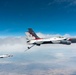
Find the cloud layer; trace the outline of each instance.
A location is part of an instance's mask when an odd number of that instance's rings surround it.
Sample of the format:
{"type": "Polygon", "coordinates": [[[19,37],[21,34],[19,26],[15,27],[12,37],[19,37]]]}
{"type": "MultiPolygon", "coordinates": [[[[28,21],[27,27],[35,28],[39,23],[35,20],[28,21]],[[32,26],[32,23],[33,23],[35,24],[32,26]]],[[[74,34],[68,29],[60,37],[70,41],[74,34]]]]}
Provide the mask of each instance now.
{"type": "Polygon", "coordinates": [[[48,3],[48,5],[51,5],[56,3],[57,4],[61,4],[66,3],[65,7],[68,8],[66,7],[76,6],[76,0],[53,0],[53,1],[48,3]]]}
{"type": "MultiPolygon", "coordinates": [[[[2,59],[0,59],[0,75],[7,75],[5,74],[10,75],[44,75],[42,74],[47,75],[47,74],[50,75],[68,75],[75,74],[76,68],[76,44],[68,45],[51,44],[47,45],[41,45],[40,47],[38,46],[39,47],[36,46],[26,52],[24,51],[27,47],[26,41],[26,37],[5,37],[3,38],[4,37],[0,38],[0,54],[4,54],[8,53],[6,54],[10,53],[14,55],[12,58],[2,59]]],[[[60,36],[60,34],[53,35],[47,34],[38,33],[37,32],[38,36],[45,38],[51,37],[60,36]]],[[[62,36],[70,37],[74,37],[76,36],[72,36],[68,34],[66,34],[62,36]]]]}
{"type": "MultiPolygon", "coordinates": [[[[0,51],[3,52],[21,52],[25,50],[26,48],[27,50],[27,46],[28,46],[26,42],[26,37],[19,37],[15,36],[17,37],[3,37],[5,38],[1,37],[0,38],[0,51]]],[[[49,45],[44,45],[46,46],[43,45],[39,47],[34,47],[33,49],[35,50],[41,48],[39,49],[55,49],[64,48],[64,47],[69,49],[74,48],[72,49],[76,48],[75,45],[76,44],[69,45],[71,46],[61,45],[51,45],[51,43],[49,47],[49,45]],[[43,47],[44,47],[45,48],[43,48],[43,47]]],[[[54,37],[57,36],[62,36],[59,34],[54,34],[56,35],[51,34],[53,35],[47,34],[37,33],[38,36],[44,38],[54,37]]],[[[62,35],[65,37],[74,37],[76,36],[72,36],[68,34],[62,35]]]]}

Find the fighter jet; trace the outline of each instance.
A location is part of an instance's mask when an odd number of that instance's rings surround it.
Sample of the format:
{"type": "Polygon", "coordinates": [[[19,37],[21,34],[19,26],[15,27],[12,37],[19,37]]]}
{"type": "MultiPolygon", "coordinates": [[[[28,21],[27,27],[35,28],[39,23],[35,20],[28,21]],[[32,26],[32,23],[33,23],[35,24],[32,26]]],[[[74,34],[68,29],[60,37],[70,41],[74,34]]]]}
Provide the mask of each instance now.
{"type": "Polygon", "coordinates": [[[13,55],[5,54],[1,55],[0,54],[0,58],[4,58],[13,57],[13,55]]]}
{"type": "Polygon", "coordinates": [[[70,38],[68,39],[65,37],[58,36],[58,37],[45,38],[41,38],[38,36],[36,34],[32,28],[28,28],[28,31],[26,33],[27,44],[29,45],[33,45],[32,46],[27,48],[29,49],[34,46],[34,45],[39,46],[42,44],[61,44],[70,45],[71,43],[70,38]]]}

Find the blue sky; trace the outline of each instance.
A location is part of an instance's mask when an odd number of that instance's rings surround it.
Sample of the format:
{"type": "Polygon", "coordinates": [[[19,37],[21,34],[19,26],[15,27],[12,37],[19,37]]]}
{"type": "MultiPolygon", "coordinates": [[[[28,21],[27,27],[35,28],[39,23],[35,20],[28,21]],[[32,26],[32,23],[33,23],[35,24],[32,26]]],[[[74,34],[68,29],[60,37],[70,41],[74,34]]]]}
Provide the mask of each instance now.
{"type": "Polygon", "coordinates": [[[37,32],[47,33],[54,34],[64,34],[69,33],[67,34],[75,35],[76,33],[75,29],[76,27],[76,0],[68,0],[70,1],[64,0],[1,0],[0,3],[0,31],[1,35],[24,35],[24,33],[27,29],[27,28],[31,27],[32,28],[37,32]]]}

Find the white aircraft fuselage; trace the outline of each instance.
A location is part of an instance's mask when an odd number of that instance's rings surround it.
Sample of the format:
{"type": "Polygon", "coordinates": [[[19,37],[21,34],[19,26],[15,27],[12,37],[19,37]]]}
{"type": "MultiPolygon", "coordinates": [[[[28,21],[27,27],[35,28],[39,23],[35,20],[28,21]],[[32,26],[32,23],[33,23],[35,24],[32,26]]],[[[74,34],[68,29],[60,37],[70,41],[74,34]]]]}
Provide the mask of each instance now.
{"type": "Polygon", "coordinates": [[[34,45],[39,46],[42,44],[59,44],[70,45],[72,43],[76,43],[76,38],[68,38],[60,36],[58,37],[45,38],[41,38],[38,36],[36,34],[33,30],[32,28],[28,28],[28,31],[26,33],[27,44],[32,45],[31,47],[28,47],[28,49],[32,48],[34,45]]]}
{"type": "Polygon", "coordinates": [[[0,58],[4,58],[13,57],[13,55],[5,54],[1,55],[0,54],[0,58]]]}
{"type": "Polygon", "coordinates": [[[51,38],[47,38],[35,39],[29,41],[28,44],[31,44],[29,45],[34,44],[38,45],[43,44],[65,44],[70,45],[72,43],[69,41],[67,41],[65,37],[55,37],[51,38]]]}
{"type": "Polygon", "coordinates": [[[33,30],[32,28],[28,28],[28,31],[26,33],[27,44],[32,45],[31,47],[28,47],[28,49],[32,48],[34,45],[39,46],[42,44],[61,44],[70,45],[71,43],[71,39],[70,38],[68,39],[65,37],[60,37],[62,36],[57,37],[45,38],[41,38],[38,36],[36,34],[33,30]]]}

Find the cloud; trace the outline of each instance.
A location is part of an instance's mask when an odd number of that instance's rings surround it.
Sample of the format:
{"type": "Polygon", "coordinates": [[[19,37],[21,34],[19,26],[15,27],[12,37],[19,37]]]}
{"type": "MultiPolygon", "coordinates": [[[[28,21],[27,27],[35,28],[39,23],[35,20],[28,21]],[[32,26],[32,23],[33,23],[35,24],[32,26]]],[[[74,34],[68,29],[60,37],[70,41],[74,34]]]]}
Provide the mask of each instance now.
{"type": "Polygon", "coordinates": [[[5,74],[10,75],[48,75],[46,74],[51,75],[49,74],[54,75],[69,75],[74,74],[74,73],[76,70],[75,68],[60,68],[55,65],[56,66],[52,65],[54,66],[50,65],[52,66],[49,65],[49,67],[50,67],[52,68],[48,68],[47,63],[46,65],[42,64],[41,64],[33,63],[35,64],[30,64],[25,66],[23,65],[7,64],[2,65],[4,64],[0,64],[1,68],[0,66],[0,75],[7,75],[5,74]],[[7,67],[4,67],[5,66],[7,67]]]}
{"type": "Polygon", "coordinates": [[[66,3],[65,7],[67,8],[68,7],[72,6],[76,6],[76,0],[53,0],[53,2],[49,2],[48,5],[48,6],[56,3],[59,4],[66,3]]]}
{"type": "Polygon", "coordinates": [[[50,34],[52,35],[48,34],[43,34],[39,32],[38,34],[37,32],[37,35],[44,38],[48,38],[52,37],[61,36],[60,34],[50,34]]]}
{"type": "Polygon", "coordinates": [[[26,41],[25,37],[7,37],[3,38],[0,38],[0,51],[3,51],[1,52],[6,51],[4,52],[10,51],[8,52],[12,51],[12,52],[16,51],[20,52],[19,51],[24,49],[25,48],[27,44],[26,45],[26,41]]]}
{"type": "MultiPolygon", "coordinates": [[[[56,44],[42,45],[39,47],[40,46],[36,46],[31,49],[25,53],[24,50],[27,48],[26,39],[25,37],[19,37],[15,36],[17,37],[3,37],[5,38],[1,37],[0,40],[0,54],[2,53],[6,54],[4,53],[12,52],[10,53],[17,52],[14,55],[14,57],[5,59],[0,59],[0,75],[7,75],[5,74],[10,75],[48,75],[46,74],[51,75],[49,74],[54,75],[61,75],[61,74],[65,75],[69,75],[75,72],[73,71],[76,71],[76,65],[72,63],[76,62],[73,60],[76,60],[76,44],[66,45],[56,44]]],[[[51,37],[60,36],[60,34],[54,34],[50,35],[50,34],[37,33],[39,37],[47,38],[51,37]]],[[[76,36],[72,36],[68,34],[66,34],[62,36],[70,37],[74,37],[76,36]]]]}
{"type": "MultiPolygon", "coordinates": [[[[25,50],[26,48],[27,50],[27,46],[28,46],[26,42],[26,37],[22,36],[24,37],[19,37],[15,36],[17,37],[13,36],[15,37],[0,37],[0,51],[3,52],[8,52],[6,51],[11,52],[21,52],[25,50]]],[[[52,44],[54,45],[50,44],[50,46],[48,45],[43,45],[39,47],[35,46],[33,49],[33,52],[35,49],[35,52],[37,48],[37,50],[40,49],[58,49],[63,48],[64,50],[64,47],[68,49],[76,49],[76,48],[75,44],[73,44],[68,46],[64,45],[59,44],[61,45],[57,44],[52,44]]],[[[37,33],[38,36],[42,38],[46,38],[58,36],[62,36],[59,34],[50,34],[52,35],[48,34],[43,34],[39,32],[40,33],[37,33]]],[[[68,34],[62,35],[65,37],[74,37],[76,36],[72,36],[68,34]]]]}
{"type": "Polygon", "coordinates": [[[76,0],[54,0],[54,2],[60,3],[67,2],[68,3],[76,1],[76,0]]]}
{"type": "Polygon", "coordinates": [[[62,53],[56,53],[55,56],[59,58],[64,58],[64,54],[62,53]]]}
{"type": "Polygon", "coordinates": [[[56,3],[60,4],[66,2],[71,2],[73,0],[53,0],[53,1],[48,3],[48,5],[51,5],[56,3]]]}
{"type": "Polygon", "coordinates": [[[56,2],[69,2],[74,1],[76,0],[53,0],[56,2]]]}

